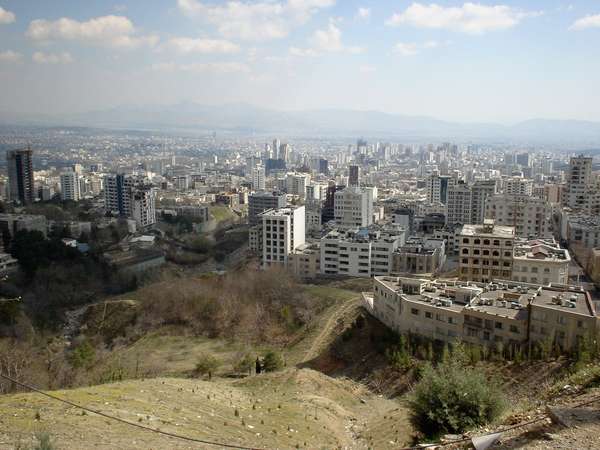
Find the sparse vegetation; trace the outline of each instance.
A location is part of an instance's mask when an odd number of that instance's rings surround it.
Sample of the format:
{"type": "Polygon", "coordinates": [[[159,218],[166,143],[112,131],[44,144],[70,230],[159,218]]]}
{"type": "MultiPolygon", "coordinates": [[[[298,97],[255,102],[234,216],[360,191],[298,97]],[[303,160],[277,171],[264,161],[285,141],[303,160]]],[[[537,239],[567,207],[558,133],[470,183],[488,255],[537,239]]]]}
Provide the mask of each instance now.
{"type": "Polygon", "coordinates": [[[285,363],[282,355],[279,353],[274,351],[270,351],[265,354],[263,359],[263,363],[262,365],[265,372],[273,372],[284,369],[285,363]]]}
{"type": "Polygon", "coordinates": [[[220,361],[214,356],[209,354],[205,354],[201,356],[196,364],[194,372],[194,376],[201,376],[208,375],[209,380],[212,379],[213,372],[219,367],[220,361]]]}

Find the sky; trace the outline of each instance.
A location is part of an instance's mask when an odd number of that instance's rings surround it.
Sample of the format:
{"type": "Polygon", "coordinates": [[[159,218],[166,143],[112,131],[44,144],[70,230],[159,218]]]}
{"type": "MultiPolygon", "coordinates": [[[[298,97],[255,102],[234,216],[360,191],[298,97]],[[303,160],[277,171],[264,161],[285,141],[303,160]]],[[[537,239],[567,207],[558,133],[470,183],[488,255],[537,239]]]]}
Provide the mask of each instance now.
{"type": "Polygon", "coordinates": [[[287,110],[334,109],[373,110],[400,114],[429,116],[452,121],[512,123],[533,118],[574,119],[600,121],[600,1],[509,0],[464,2],[453,0],[420,1],[384,0],[235,0],[0,0],[0,112],[59,114],[108,109],[121,106],[145,106],[195,102],[205,104],[246,103],[267,108],[287,110]]]}

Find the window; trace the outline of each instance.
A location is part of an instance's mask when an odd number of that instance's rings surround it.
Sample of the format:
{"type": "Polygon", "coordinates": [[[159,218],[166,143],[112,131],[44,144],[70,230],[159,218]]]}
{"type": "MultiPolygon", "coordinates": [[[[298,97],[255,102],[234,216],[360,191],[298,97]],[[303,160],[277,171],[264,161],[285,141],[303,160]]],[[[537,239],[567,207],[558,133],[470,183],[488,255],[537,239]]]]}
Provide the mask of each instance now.
{"type": "Polygon", "coordinates": [[[502,322],[495,322],[495,329],[503,330],[503,326],[502,322]]]}
{"type": "Polygon", "coordinates": [[[510,332],[519,334],[519,330],[517,326],[515,325],[510,325],[509,329],[510,331],[510,332]]]}
{"type": "Polygon", "coordinates": [[[464,244],[468,244],[469,243],[469,239],[468,238],[464,238],[463,241],[464,244]]]}
{"type": "Polygon", "coordinates": [[[411,314],[415,315],[419,315],[419,310],[415,308],[412,308],[411,310],[411,314]]]}
{"type": "Polygon", "coordinates": [[[490,339],[490,332],[488,331],[484,331],[483,334],[483,339],[487,341],[491,340],[490,339]]]}
{"type": "Polygon", "coordinates": [[[425,315],[425,317],[429,319],[432,319],[432,314],[431,312],[427,312],[426,310],[425,315]]]}

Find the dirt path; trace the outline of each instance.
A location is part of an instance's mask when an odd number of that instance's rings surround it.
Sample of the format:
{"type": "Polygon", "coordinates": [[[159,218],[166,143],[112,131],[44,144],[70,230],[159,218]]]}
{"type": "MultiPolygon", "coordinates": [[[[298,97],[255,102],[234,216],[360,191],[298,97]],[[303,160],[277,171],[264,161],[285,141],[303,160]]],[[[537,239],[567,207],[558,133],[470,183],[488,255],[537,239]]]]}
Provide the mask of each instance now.
{"type": "Polygon", "coordinates": [[[360,303],[360,298],[356,296],[342,303],[333,306],[334,310],[319,333],[315,338],[303,358],[302,362],[307,362],[319,356],[323,349],[339,334],[340,330],[335,329],[340,325],[347,321],[349,325],[352,321],[346,319],[350,319],[354,320],[357,314],[360,303]]]}

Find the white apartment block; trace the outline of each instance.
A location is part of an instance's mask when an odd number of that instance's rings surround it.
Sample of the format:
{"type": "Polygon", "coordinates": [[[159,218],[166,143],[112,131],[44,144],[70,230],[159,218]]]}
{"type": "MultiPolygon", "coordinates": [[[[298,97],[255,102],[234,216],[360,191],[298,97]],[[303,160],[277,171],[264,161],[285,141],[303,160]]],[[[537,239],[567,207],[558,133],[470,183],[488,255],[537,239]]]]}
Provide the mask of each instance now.
{"type": "Polygon", "coordinates": [[[320,266],[321,273],[327,275],[340,275],[358,277],[368,277],[379,275],[390,274],[392,270],[394,252],[405,243],[406,235],[405,231],[394,231],[371,230],[364,228],[349,230],[333,230],[321,239],[320,248],[321,257],[320,266]]]}
{"type": "Polygon", "coordinates": [[[80,187],[79,176],[76,172],[73,171],[69,172],[65,172],[60,175],[61,195],[62,200],[66,200],[79,201],[81,197],[80,192],[80,187]]]}
{"type": "Polygon", "coordinates": [[[252,189],[256,191],[260,191],[265,189],[266,185],[266,178],[265,167],[261,165],[253,167],[251,173],[251,177],[252,189]]]}
{"type": "Polygon", "coordinates": [[[464,225],[459,237],[459,276],[461,280],[468,280],[480,282],[489,282],[496,279],[510,279],[512,272],[512,262],[515,232],[513,227],[495,225],[494,220],[486,219],[482,225],[464,225]]]}
{"type": "Polygon", "coordinates": [[[527,238],[543,238],[552,237],[552,206],[542,199],[530,196],[496,195],[489,198],[486,204],[486,218],[494,220],[497,225],[508,226],[514,227],[517,236],[527,238]]]}
{"type": "Polygon", "coordinates": [[[598,329],[598,320],[590,294],[578,287],[561,285],[553,286],[543,286],[507,281],[485,284],[405,278],[384,276],[375,278],[373,293],[363,293],[364,304],[368,311],[387,326],[400,334],[412,333],[434,340],[445,342],[454,342],[458,339],[468,343],[498,348],[517,346],[523,348],[542,344],[550,341],[565,351],[574,350],[581,340],[596,333],[598,329]]]}
{"type": "Polygon", "coordinates": [[[302,198],[306,198],[307,186],[310,184],[311,178],[309,174],[288,173],[285,178],[285,188],[287,193],[292,195],[296,195],[302,198]]]}
{"type": "Polygon", "coordinates": [[[533,195],[533,180],[520,177],[511,177],[504,180],[504,193],[508,195],[529,196],[533,195]]]}
{"type": "Polygon", "coordinates": [[[570,163],[567,178],[565,197],[565,205],[571,208],[576,209],[585,207],[586,201],[586,195],[589,188],[593,183],[592,174],[592,168],[593,158],[591,157],[578,156],[570,159],[570,163]]]}
{"type": "Polygon", "coordinates": [[[263,212],[259,216],[262,220],[262,266],[266,267],[274,265],[280,265],[287,266],[289,257],[294,251],[305,243],[305,206],[299,206],[297,207],[286,207],[263,212]]]}
{"type": "Polygon", "coordinates": [[[105,209],[107,211],[120,216],[134,219],[138,227],[143,228],[152,225],[156,223],[156,213],[155,208],[156,194],[156,190],[150,186],[145,178],[133,175],[113,174],[105,176],[104,183],[105,209]]]}
{"type": "Polygon", "coordinates": [[[569,276],[569,266],[571,259],[568,250],[560,248],[553,240],[533,240],[529,241],[516,241],[513,252],[512,280],[530,283],[547,285],[551,283],[558,284],[568,284],[569,276]]]}
{"type": "Polygon", "coordinates": [[[337,226],[350,228],[361,227],[369,227],[373,222],[373,212],[372,193],[362,188],[356,187],[348,187],[335,193],[334,200],[334,215],[337,226]]]}
{"type": "Polygon", "coordinates": [[[429,176],[426,180],[426,185],[428,201],[435,203],[440,202],[446,205],[448,196],[448,190],[450,186],[456,183],[456,179],[446,175],[441,175],[436,171],[429,176]]]}

